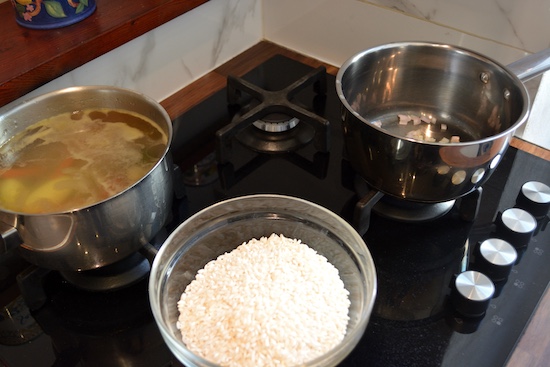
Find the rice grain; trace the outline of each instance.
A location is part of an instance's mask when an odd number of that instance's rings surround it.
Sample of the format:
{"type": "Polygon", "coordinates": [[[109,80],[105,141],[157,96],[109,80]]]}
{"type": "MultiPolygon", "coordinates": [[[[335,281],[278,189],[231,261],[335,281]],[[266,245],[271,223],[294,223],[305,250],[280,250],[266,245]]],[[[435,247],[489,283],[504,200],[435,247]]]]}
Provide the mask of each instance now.
{"type": "Polygon", "coordinates": [[[348,321],[349,293],[345,288],[337,269],[323,256],[299,240],[286,238],[282,235],[273,234],[268,238],[253,239],[211,261],[198,272],[194,280],[187,286],[178,303],[179,317],[177,326],[188,349],[208,360],[222,366],[289,366],[301,364],[320,356],[341,342],[345,335],[348,321]]]}

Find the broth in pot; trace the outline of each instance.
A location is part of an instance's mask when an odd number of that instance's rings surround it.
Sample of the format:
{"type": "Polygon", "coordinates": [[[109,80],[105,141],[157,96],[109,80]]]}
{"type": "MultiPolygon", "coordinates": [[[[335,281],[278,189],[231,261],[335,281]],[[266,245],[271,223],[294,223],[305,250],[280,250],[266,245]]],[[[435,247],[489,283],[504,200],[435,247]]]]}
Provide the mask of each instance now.
{"type": "Polygon", "coordinates": [[[163,156],[168,143],[168,137],[158,124],[146,117],[136,113],[120,109],[102,109],[92,108],[62,114],[47,118],[31,125],[0,146],[0,207],[9,211],[34,214],[58,213],[85,207],[98,203],[123,191],[144,177],[163,156]]]}

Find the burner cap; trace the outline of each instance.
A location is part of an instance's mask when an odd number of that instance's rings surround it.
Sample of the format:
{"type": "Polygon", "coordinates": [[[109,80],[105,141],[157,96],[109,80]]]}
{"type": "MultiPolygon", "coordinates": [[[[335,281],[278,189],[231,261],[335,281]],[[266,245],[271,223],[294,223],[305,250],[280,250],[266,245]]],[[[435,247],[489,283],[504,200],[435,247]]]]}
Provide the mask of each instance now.
{"type": "Polygon", "coordinates": [[[271,132],[257,128],[256,123],[246,128],[235,137],[241,144],[257,152],[266,153],[278,153],[294,151],[306,145],[312,141],[315,135],[315,130],[309,125],[304,123],[296,124],[294,128],[290,128],[286,131],[280,130],[277,132],[271,132]]]}
{"type": "Polygon", "coordinates": [[[295,117],[291,117],[285,114],[279,113],[273,113],[265,116],[261,119],[254,122],[253,125],[263,131],[276,133],[280,132],[284,132],[289,130],[293,128],[299,123],[299,119],[295,117]]]}

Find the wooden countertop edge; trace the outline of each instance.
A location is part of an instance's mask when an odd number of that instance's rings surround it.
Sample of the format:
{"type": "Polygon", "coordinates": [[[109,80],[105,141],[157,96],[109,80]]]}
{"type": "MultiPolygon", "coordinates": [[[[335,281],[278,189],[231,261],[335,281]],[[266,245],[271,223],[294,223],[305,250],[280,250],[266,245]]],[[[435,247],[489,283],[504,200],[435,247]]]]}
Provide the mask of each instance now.
{"type": "Polygon", "coordinates": [[[513,137],[509,145],[521,150],[541,158],[550,161],[550,150],[548,150],[528,142],[519,138],[513,137]]]}
{"type": "Polygon", "coordinates": [[[144,0],[137,2],[133,0],[96,0],[97,8],[91,15],[77,23],[57,29],[31,29],[21,26],[17,23],[14,9],[9,1],[0,4],[0,22],[2,29],[2,43],[0,47],[0,107],[16,99],[58,77],[86,63],[203,4],[209,0],[144,0]]]}
{"type": "Polygon", "coordinates": [[[536,310],[522,336],[515,348],[506,366],[509,367],[546,367],[550,365],[550,292],[547,286],[545,294],[539,303],[536,310]]]}
{"type": "MultiPolygon", "coordinates": [[[[204,99],[226,86],[226,78],[229,74],[241,76],[262,62],[277,54],[282,54],[289,57],[314,67],[325,66],[329,74],[336,75],[338,68],[318,61],[267,41],[263,41],[249,49],[163,101],[161,103],[167,110],[172,119],[180,115],[204,99]]],[[[547,290],[524,334],[515,349],[507,365],[508,367],[523,366],[547,366],[550,360],[550,305],[550,294],[547,290]]],[[[511,146],[550,161],[550,151],[514,137],[511,142],[511,146]]]]}

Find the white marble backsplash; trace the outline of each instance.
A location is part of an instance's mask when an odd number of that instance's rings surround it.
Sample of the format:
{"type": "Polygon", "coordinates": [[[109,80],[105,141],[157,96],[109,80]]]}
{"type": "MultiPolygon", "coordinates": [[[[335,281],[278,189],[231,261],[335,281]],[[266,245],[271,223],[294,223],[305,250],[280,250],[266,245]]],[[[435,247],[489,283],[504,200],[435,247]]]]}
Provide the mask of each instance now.
{"type": "Polygon", "coordinates": [[[363,2],[378,5],[401,12],[410,16],[458,30],[465,33],[530,52],[535,52],[550,47],[550,3],[546,0],[462,0],[458,1],[454,0],[358,0],[363,2]]]}
{"type": "MultiPolygon", "coordinates": [[[[441,42],[458,45],[480,52],[504,64],[508,64],[530,53],[550,47],[550,3],[546,0],[284,0],[211,0],[205,4],[86,64],[47,84],[15,102],[53,90],[76,85],[104,84],[133,89],[160,101],[263,39],[270,41],[337,66],[356,53],[370,47],[390,42],[412,40],[441,42]]],[[[550,149],[550,138],[540,139],[541,134],[535,133],[546,124],[540,117],[529,120],[528,140],[550,149]]],[[[548,96],[537,97],[536,103],[544,103],[548,96]]]]}
{"type": "MultiPolygon", "coordinates": [[[[447,26],[385,7],[355,0],[264,0],[264,37],[275,42],[311,55],[338,66],[354,54],[362,50],[378,45],[391,42],[416,40],[448,43],[473,49],[506,64],[525,56],[529,51],[501,42],[497,42],[471,32],[463,32],[459,28],[447,26]],[[293,8],[292,14],[288,11],[293,8]]],[[[468,18],[461,18],[465,29],[469,21],[468,18]]],[[[452,4],[459,2],[448,0],[452,4]]],[[[417,0],[421,2],[429,0],[417,0]]]]}

